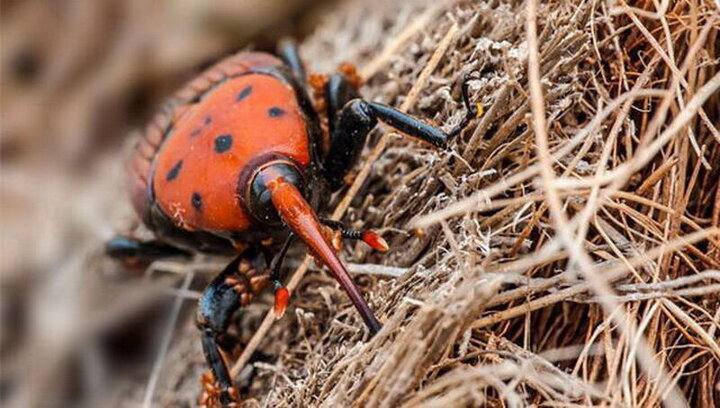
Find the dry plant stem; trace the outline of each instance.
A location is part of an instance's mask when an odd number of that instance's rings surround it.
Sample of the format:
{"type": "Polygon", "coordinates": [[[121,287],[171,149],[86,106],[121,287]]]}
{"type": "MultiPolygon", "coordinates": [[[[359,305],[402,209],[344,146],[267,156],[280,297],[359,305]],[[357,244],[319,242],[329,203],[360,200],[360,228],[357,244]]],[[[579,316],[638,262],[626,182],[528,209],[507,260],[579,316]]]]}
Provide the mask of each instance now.
{"type": "Polygon", "coordinates": [[[647,192],[653,187],[677,164],[678,160],[676,157],[661,164],[643,183],[637,190],[636,193],[639,195],[643,195],[647,192]]]}
{"type": "MultiPolygon", "coordinates": [[[[453,24],[446,33],[410,91],[400,108],[401,111],[406,111],[415,104],[420,92],[425,85],[430,75],[435,69],[456,36],[458,29],[457,24],[453,24]]],[[[392,133],[385,133],[371,152],[351,186],[332,214],[331,219],[340,220],[369,175],[372,165],[382,153],[386,146],[392,133]]],[[[230,370],[231,377],[236,377],[240,371],[245,365],[259,345],[275,319],[273,312],[268,312],[258,329],[246,346],[241,355],[230,370]]],[[[288,290],[292,293],[299,284],[308,269],[312,258],[306,255],[305,260],[293,274],[287,285],[288,290]]]]}
{"type": "MultiPolygon", "coordinates": [[[[471,196],[454,203],[439,211],[419,217],[408,224],[410,228],[420,227],[425,228],[442,220],[455,216],[476,211],[477,206],[490,205],[493,197],[513,187],[538,175],[540,168],[540,164],[534,164],[475,193],[471,196]]],[[[624,93],[613,100],[602,110],[580,131],[562,146],[552,157],[554,161],[558,161],[572,152],[574,148],[588,137],[591,133],[596,131],[600,124],[622,104],[627,101],[642,97],[663,96],[668,95],[666,90],[644,89],[624,93]]]]}
{"type": "Polygon", "coordinates": [[[636,284],[627,284],[619,285],[615,288],[619,291],[631,292],[654,291],[666,291],[680,287],[693,284],[707,279],[720,281],[720,271],[716,270],[708,270],[694,275],[684,276],[659,282],[636,284]]]}
{"type": "Polygon", "coordinates": [[[375,275],[380,276],[397,278],[405,274],[410,269],[408,268],[395,267],[376,264],[366,264],[348,263],[347,267],[350,273],[357,274],[375,275]]]}
{"type": "MultiPolygon", "coordinates": [[[[672,99],[672,91],[664,90],[650,90],[634,89],[615,98],[602,110],[579,132],[552,155],[552,161],[558,161],[573,151],[573,149],[595,131],[601,123],[623,103],[644,96],[662,96],[663,100],[657,110],[641,141],[641,146],[637,147],[638,153],[629,162],[621,164],[615,169],[607,173],[606,178],[614,180],[614,190],[618,190],[632,174],[648,163],[657,153],[693,116],[702,105],[720,86],[720,73],[716,75],[704,85],[674,120],[648,148],[644,147],[648,140],[649,135],[653,135],[662,124],[672,99]]],[[[473,211],[477,206],[490,201],[494,196],[537,175],[541,169],[538,163],[481,190],[468,197],[434,213],[423,216],[410,222],[409,227],[426,227],[443,219],[473,211]]],[[[704,44],[717,18],[712,18],[705,26],[700,34],[689,50],[684,64],[677,73],[683,76],[689,67],[689,63],[704,44]]],[[[667,89],[672,90],[678,85],[681,79],[674,75],[672,83],[667,89]]]]}
{"type": "MultiPolygon", "coordinates": [[[[473,328],[478,329],[490,326],[503,321],[511,319],[571,298],[592,289],[588,283],[579,283],[570,287],[531,301],[479,319],[473,323],[473,328]]],[[[655,248],[628,260],[627,264],[621,263],[605,269],[603,273],[607,276],[609,282],[624,277],[628,269],[642,264],[695,242],[701,241],[716,236],[720,236],[720,229],[714,229],[699,231],[677,239],[655,248]]],[[[543,285],[542,289],[549,287],[543,285]]],[[[525,297],[523,295],[516,298],[525,297]]]]}
{"type": "Polygon", "coordinates": [[[442,10],[446,7],[447,0],[439,2],[427,10],[409,26],[404,29],[400,34],[395,37],[389,45],[385,47],[381,53],[374,58],[360,70],[361,77],[366,81],[370,79],[386,65],[397,53],[400,48],[410,39],[422,30],[426,28],[431,19],[437,15],[442,10]]]}
{"type": "MultiPolygon", "coordinates": [[[[522,258],[518,260],[486,268],[486,273],[520,273],[526,270],[566,258],[568,253],[560,250],[559,239],[553,239],[533,255],[522,258]]],[[[545,289],[565,280],[570,276],[566,272],[544,280],[537,280],[526,287],[521,287],[498,295],[491,301],[491,305],[499,304],[522,297],[522,293],[535,292],[545,289]]],[[[673,209],[632,194],[620,191],[616,191],[612,196],[635,201],[639,203],[671,214],[676,214],[673,209]]],[[[584,211],[574,217],[570,222],[570,229],[576,228],[580,223],[586,221],[581,219],[586,213],[587,206],[584,211]]],[[[703,230],[695,222],[681,215],[681,219],[697,231],[703,230]]],[[[622,206],[606,199],[604,205],[618,208],[622,206]]],[[[574,195],[578,195],[582,192],[575,192],[574,195]]],[[[707,238],[713,238],[712,233],[707,238]]]]}
{"type": "Polygon", "coordinates": [[[693,97],[679,113],[670,124],[646,149],[638,150],[637,154],[628,162],[618,167],[615,172],[619,177],[613,184],[619,184],[625,180],[631,175],[649,163],[667,143],[675,135],[690,121],[704,103],[720,89],[720,73],[713,76],[707,83],[701,87],[693,97]]]}
{"type": "MultiPolygon", "coordinates": [[[[681,109],[685,109],[680,90],[680,85],[687,90],[689,85],[683,74],[681,74],[673,59],[666,53],[657,41],[637,17],[633,9],[628,8],[627,14],[659,55],[666,63],[671,70],[674,76],[680,78],[680,82],[673,89],[677,89],[676,93],[681,109]]],[[[704,122],[718,143],[720,143],[720,133],[709,119],[703,109],[699,107],[698,114],[704,122]]],[[[691,142],[700,159],[707,168],[710,168],[709,164],[701,154],[700,149],[694,136],[690,133],[691,142]]],[[[707,25],[711,26],[715,24],[716,19],[712,19],[707,25]]],[[[664,14],[661,19],[665,21],[664,14]]]]}
{"type": "Polygon", "coordinates": [[[658,107],[640,140],[640,144],[637,148],[637,153],[628,161],[612,171],[618,175],[614,183],[618,190],[635,171],[639,170],[649,162],[670,139],[684,127],[702,106],[705,101],[720,87],[720,73],[717,74],[702,87],[698,91],[674,119],[668,127],[655,139],[653,143],[648,143],[664,123],[668,111],[672,101],[672,90],[677,88],[683,78],[695,56],[703,45],[718,17],[714,17],[709,20],[696,40],[689,49],[684,63],[680,70],[673,71],[672,81],[668,88],[668,92],[658,107]]]}
{"type": "MultiPolygon", "coordinates": [[[[670,291],[663,291],[647,292],[633,293],[621,296],[615,296],[614,299],[618,302],[622,303],[631,302],[636,302],[653,299],[671,299],[678,300],[682,298],[702,297],[707,295],[711,295],[720,292],[720,284],[709,284],[698,287],[682,289],[670,291]]],[[[591,299],[578,299],[577,302],[582,303],[598,303],[596,298],[591,299]]]]}
{"type": "Polygon", "coordinates": [[[563,206],[554,184],[553,163],[549,148],[545,115],[544,99],[540,82],[540,65],[538,49],[536,26],[537,0],[530,0],[527,9],[527,36],[529,53],[528,60],[528,72],[531,101],[532,125],[536,137],[537,151],[541,167],[540,172],[551,218],[563,244],[568,251],[571,261],[576,262],[579,270],[589,282],[591,287],[598,295],[606,315],[613,318],[620,332],[629,336],[637,335],[637,344],[638,360],[649,378],[653,378],[658,384],[658,389],[672,388],[668,395],[667,405],[675,407],[688,405],[677,385],[671,382],[663,367],[656,361],[650,347],[640,332],[636,332],[633,321],[628,320],[624,313],[614,313],[622,306],[613,300],[613,294],[607,283],[596,271],[592,261],[574,235],[573,231],[568,228],[569,224],[564,212],[563,206]]]}
{"type": "MultiPolygon", "coordinates": [[[[622,107],[611,129],[597,165],[597,170],[595,176],[595,182],[590,186],[591,190],[585,208],[576,216],[572,220],[572,225],[579,225],[577,235],[577,240],[585,240],[590,223],[589,222],[590,218],[594,215],[601,202],[604,201],[600,195],[601,180],[605,175],[605,168],[609,160],[612,147],[620,130],[623,121],[627,116],[631,108],[632,101],[628,99],[622,107]]],[[[639,90],[644,86],[649,78],[650,73],[655,69],[655,63],[651,63],[648,67],[638,79],[633,87],[633,90],[639,90]]],[[[564,177],[581,157],[578,153],[571,162],[573,166],[569,166],[563,174],[564,177]]],[[[576,228],[568,228],[572,231],[576,228]]],[[[606,191],[605,195],[610,195],[606,191]]],[[[547,201],[543,204],[547,205],[547,201]]]]}
{"type": "MultiPolygon", "coordinates": [[[[162,339],[159,351],[154,363],[153,367],[145,392],[143,403],[143,407],[148,408],[152,406],[156,386],[172,339],[172,335],[179,315],[184,298],[177,295],[171,313],[168,320],[166,331],[162,339]]],[[[187,291],[194,277],[194,272],[188,271],[180,288],[181,291],[187,291]]]]}

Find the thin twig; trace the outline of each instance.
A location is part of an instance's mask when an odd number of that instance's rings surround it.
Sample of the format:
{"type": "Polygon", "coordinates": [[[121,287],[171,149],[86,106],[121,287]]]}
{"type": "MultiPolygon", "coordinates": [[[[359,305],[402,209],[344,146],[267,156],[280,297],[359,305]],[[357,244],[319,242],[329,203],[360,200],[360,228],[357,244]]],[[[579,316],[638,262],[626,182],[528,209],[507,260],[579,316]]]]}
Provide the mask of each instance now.
{"type": "MultiPolygon", "coordinates": [[[[185,298],[182,296],[177,296],[173,305],[161,343],[158,354],[155,360],[144,395],[143,403],[143,407],[148,408],[152,407],[153,399],[156,386],[172,339],[172,335],[181,310],[181,307],[185,298]]],[[[194,277],[194,272],[188,271],[180,288],[181,293],[187,291],[194,277]]]]}
{"type": "Polygon", "coordinates": [[[671,388],[667,398],[669,406],[679,407],[687,404],[677,385],[670,381],[667,373],[655,358],[642,333],[637,331],[634,322],[626,317],[625,313],[615,313],[620,306],[613,298],[612,292],[605,278],[596,271],[593,262],[571,230],[559,195],[554,183],[555,175],[548,140],[544,101],[540,79],[540,64],[536,28],[537,0],[529,0],[527,10],[527,36],[529,53],[528,62],[528,71],[531,102],[532,121],[541,169],[540,173],[551,218],[560,239],[570,255],[570,259],[578,264],[580,273],[587,279],[591,289],[597,293],[601,304],[607,316],[613,318],[621,333],[629,337],[637,336],[637,350],[640,364],[647,376],[656,380],[660,389],[671,388]]]}

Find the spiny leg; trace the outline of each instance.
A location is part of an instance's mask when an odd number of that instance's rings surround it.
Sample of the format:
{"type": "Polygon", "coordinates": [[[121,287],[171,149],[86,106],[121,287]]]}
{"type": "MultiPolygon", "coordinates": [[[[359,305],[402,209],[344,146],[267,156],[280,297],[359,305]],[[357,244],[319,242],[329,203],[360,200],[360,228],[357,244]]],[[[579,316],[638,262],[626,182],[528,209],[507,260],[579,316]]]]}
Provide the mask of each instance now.
{"type": "Polygon", "coordinates": [[[232,382],[223,357],[220,351],[222,344],[226,344],[223,337],[229,325],[231,317],[240,305],[240,295],[227,280],[236,274],[242,257],[238,257],[226,267],[224,271],[214,279],[204,292],[199,302],[197,318],[197,324],[201,332],[201,338],[204,355],[207,362],[210,367],[212,376],[204,376],[202,380],[204,393],[199,405],[208,406],[220,404],[224,405],[239,401],[239,396],[232,382]]]}
{"type": "Polygon", "coordinates": [[[130,264],[141,262],[149,263],[158,259],[174,257],[191,257],[192,255],[189,251],[158,241],[142,241],[135,239],[118,235],[112,238],[105,243],[105,253],[112,258],[120,260],[130,264]]]}
{"type": "Polygon", "coordinates": [[[446,147],[449,140],[458,135],[469,123],[471,119],[477,116],[478,110],[470,104],[468,77],[466,74],[463,78],[461,90],[463,102],[467,110],[465,117],[458,125],[447,133],[416,118],[386,105],[366,101],[358,98],[347,101],[338,113],[337,105],[350,95],[344,90],[352,87],[343,82],[343,76],[334,76],[336,83],[327,82],[328,101],[337,101],[333,107],[328,106],[329,112],[331,134],[329,151],[324,161],[324,174],[333,189],[342,188],[344,176],[355,163],[365,143],[367,136],[380,120],[406,134],[442,148],[446,147]]]}
{"type": "Polygon", "coordinates": [[[464,74],[461,85],[461,92],[463,103],[466,109],[466,114],[461,122],[448,132],[445,132],[438,128],[430,125],[414,117],[382,104],[371,102],[366,102],[366,108],[369,114],[384,122],[390,126],[406,134],[424,141],[441,148],[445,148],[450,140],[458,135],[469,123],[474,118],[478,116],[478,107],[471,104],[469,93],[469,76],[464,74]]]}
{"type": "Polygon", "coordinates": [[[221,350],[227,352],[231,350],[233,342],[227,333],[233,314],[240,306],[244,306],[251,302],[267,285],[268,275],[266,271],[260,271],[258,267],[243,256],[238,256],[214,279],[204,292],[199,302],[197,317],[197,325],[201,332],[203,352],[211,370],[211,376],[205,375],[202,379],[204,391],[200,401],[201,405],[210,407],[219,406],[235,406],[239,401],[239,394],[232,381],[221,350]]]}

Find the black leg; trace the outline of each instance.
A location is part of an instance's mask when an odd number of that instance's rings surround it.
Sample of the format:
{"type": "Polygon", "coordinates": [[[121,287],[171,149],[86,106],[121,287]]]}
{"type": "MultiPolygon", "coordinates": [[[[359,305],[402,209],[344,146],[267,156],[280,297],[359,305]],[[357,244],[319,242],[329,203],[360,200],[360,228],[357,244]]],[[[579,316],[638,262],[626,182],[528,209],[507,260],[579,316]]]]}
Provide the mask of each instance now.
{"type": "Polygon", "coordinates": [[[330,141],[330,147],[324,162],[325,177],[334,191],[344,185],[344,177],[357,160],[369,133],[377,124],[377,118],[369,108],[369,104],[361,99],[354,99],[346,104],[337,117],[335,123],[331,125],[332,131],[330,141]]]}
{"type": "Polygon", "coordinates": [[[347,101],[338,114],[337,105],[352,95],[352,88],[340,76],[332,82],[333,77],[328,84],[328,114],[331,133],[330,148],[324,164],[325,176],[333,189],[339,189],[343,184],[343,179],[348,170],[354,165],[363,147],[368,134],[376,125],[379,120],[384,122],[402,132],[441,148],[446,147],[448,141],[460,133],[477,114],[477,110],[471,106],[468,90],[468,76],[463,77],[462,90],[462,96],[467,112],[465,118],[453,129],[447,133],[418,119],[383,104],[368,102],[358,98],[347,101]]]}
{"type": "Polygon", "coordinates": [[[464,74],[461,86],[461,93],[462,97],[466,110],[466,114],[462,121],[453,129],[447,133],[450,139],[456,136],[469,124],[470,120],[479,116],[478,114],[479,112],[478,107],[471,104],[469,93],[469,80],[470,78],[468,74],[464,74]]]}
{"type": "Polygon", "coordinates": [[[197,323],[200,330],[204,355],[213,375],[213,380],[217,382],[220,389],[220,403],[227,404],[232,401],[233,383],[220,351],[220,344],[224,343],[223,338],[228,327],[233,314],[241,304],[240,294],[234,290],[232,283],[227,280],[236,274],[242,258],[238,257],[218,276],[211,283],[204,292],[200,300],[197,315],[197,323]]]}
{"type": "Polygon", "coordinates": [[[122,260],[145,261],[151,261],[163,258],[174,257],[189,257],[193,255],[190,252],[159,241],[147,241],[145,242],[130,238],[121,236],[116,236],[105,243],[105,251],[107,255],[113,258],[122,260]]]}
{"type": "Polygon", "coordinates": [[[438,128],[434,127],[423,122],[418,119],[385,105],[371,102],[368,103],[368,109],[380,120],[400,131],[408,135],[412,136],[441,148],[445,148],[449,140],[456,136],[469,124],[470,120],[476,117],[478,112],[477,108],[471,105],[469,93],[469,78],[466,74],[463,78],[461,86],[462,99],[466,109],[466,115],[460,123],[447,133],[438,128]]]}
{"type": "Polygon", "coordinates": [[[274,293],[274,306],[273,310],[277,319],[278,318],[282,317],[284,314],[289,302],[290,294],[288,290],[282,283],[282,273],[281,275],[282,264],[291,245],[295,238],[295,234],[291,233],[289,234],[279,251],[272,260],[270,267],[270,282],[273,287],[274,293]]]}
{"type": "Polygon", "coordinates": [[[367,110],[378,119],[386,123],[390,126],[406,134],[417,138],[438,147],[444,148],[450,136],[441,130],[393,108],[382,104],[371,102],[367,102],[367,110]]]}
{"type": "Polygon", "coordinates": [[[350,83],[344,75],[337,73],[330,76],[325,87],[325,93],[327,101],[327,112],[329,129],[330,135],[334,135],[334,129],[341,111],[348,102],[359,97],[358,91],[350,83]]]}
{"type": "Polygon", "coordinates": [[[355,163],[363,147],[368,133],[377,125],[377,120],[369,115],[362,109],[357,90],[353,87],[344,75],[337,73],[330,76],[325,87],[325,92],[327,103],[327,113],[330,138],[330,147],[324,163],[325,177],[330,183],[333,190],[342,187],[344,176],[355,163]],[[355,100],[359,101],[349,106],[349,102],[355,100]]]}
{"type": "Polygon", "coordinates": [[[345,224],[339,221],[334,220],[327,218],[320,218],[320,222],[324,225],[325,225],[333,229],[342,231],[348,230],[345,224]]]}
{"type": "Polygon", "coordinates": [[[289,249],[291,245],[295,238],[295,234],[290,233],[284,242],[278,253],[274,256],[271,262],[270,267],[271,272],[270,275],[270,281],[275,287],[282,286],[282,278],[281,274],[282,264],[289,249]]]}
{"type": "Polygon", "coordinates": [[[293,40],[289,39],[281,40],[278,45],[277,52],[279,56],[283,61],[291,70],[296,79],[304,86],[306,85],[306,72],[298,51],[297,43],[293,40]]]}
{"type": "Polygon", "coordinates": [[[267,286],[268,276],[266,271],[258,271],[257,267],[243,256],[239,256],[228,265],[211,283],[204,292],[199,302],[197,317],[197,325],[201,332],[203,351],[213,376],[213,384],[203,384],[205,388],[205,399],[216,399],[224,406],[239,401],[239,396],[231,378],[220,350],[229,351],[232,343],[226,333],[234,313],[240,306],[245,306],[267,286]],[[219,395],[206,395],[213,393],[216,388],[219,395]]]}

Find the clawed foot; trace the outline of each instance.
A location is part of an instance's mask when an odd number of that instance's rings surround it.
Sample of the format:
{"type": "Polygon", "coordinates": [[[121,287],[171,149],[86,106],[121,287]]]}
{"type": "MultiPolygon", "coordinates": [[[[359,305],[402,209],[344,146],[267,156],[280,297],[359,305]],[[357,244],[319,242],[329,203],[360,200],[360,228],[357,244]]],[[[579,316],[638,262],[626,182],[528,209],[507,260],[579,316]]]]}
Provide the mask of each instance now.
{"type": "Polygon", "coordinates": [[[240,406],[240,397],[239,393],[235,387],[231,387],[224,389],[219,385],[210,371],[206,371],[202,375],[200,379],[203,391],[197,403],[203,408],[236,408],[240,406]]]}

